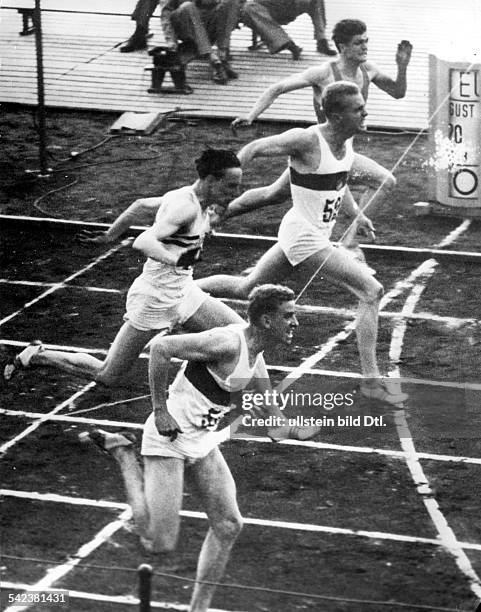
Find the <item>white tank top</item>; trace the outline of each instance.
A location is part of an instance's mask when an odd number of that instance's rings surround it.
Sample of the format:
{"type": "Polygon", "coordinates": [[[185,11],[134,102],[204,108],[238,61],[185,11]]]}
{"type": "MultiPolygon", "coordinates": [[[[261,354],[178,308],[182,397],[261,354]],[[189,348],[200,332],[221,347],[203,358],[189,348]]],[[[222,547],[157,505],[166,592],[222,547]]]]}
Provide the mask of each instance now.
{"type": "Polygon", "coordinates": [[[302,173],[293,168],[289,159],[291,191],[294,211],[309,223],[322,230],[332,231],[346,188],[348,174],[353,163],[354,153],[352,146],[352,138],[345,142],[346,152],[342,159],[336,159],[317,125],[306,128],[318,136],[321,159],[318,167],[313,173],[302,173]]]}
{"type": "Polygon", "coordinates": [[[240,339],[240,350],[238,360],[232,372],[225,378],[206,363],[191,361],[184,363],[170,387],[169,392],[168,408],[170,413],[176,420],[184,434],[194,430],[203,429],[214,431],[218,427],[220,419],[235,407],[235,393],[245,389],[263,361],[262,353],[258,354],[253,366],[249,366],[249,354],[244,332],[245,324],[231,324],[221,329],[232,331],[240,339]]]}
{"type": "MultiPolygon", "coordinates": [[[[187,250],[195,248],[202,248],[206,233],[210,230],[209,215],[207,210],[203,210],[192,186],[187,186],[167,193],[163,196],[161,205],[156,215],[155,223],[162,223],[163,212],[166,206],[173,201],[180,209],[188,203],[195,203],[197,207],[197,215],[189,227],[183,227],[171,236],[162,240],[162,245],[177,259],[187,250]]],[[[176,277],[192,276],[192,268],[182,269],[148,258],[144,265],[141,277],[153,285],[164,287],[167,282],[166,276],[175,272],[176,277]]]]}

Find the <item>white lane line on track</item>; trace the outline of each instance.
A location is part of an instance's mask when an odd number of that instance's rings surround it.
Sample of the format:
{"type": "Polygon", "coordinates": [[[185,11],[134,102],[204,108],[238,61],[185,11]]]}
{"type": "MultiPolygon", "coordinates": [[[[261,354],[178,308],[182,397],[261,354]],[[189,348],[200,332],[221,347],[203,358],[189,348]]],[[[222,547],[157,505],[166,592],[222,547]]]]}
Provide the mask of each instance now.
{"type": "MultiPolygon", "coordinates": [[[[59,283],[51,283],[36,281],[24,281],[18,280],[0,279],[0,284],[19,286],[34,287],[47,288],[56,287],[59,283]]],[[[126,292],[116,289],[112,289],[97,287],[78,285],[69,285],[65,287],[70,289],[74,289],[83,290],[89,292],[98,292],[103,293],[122,294],[126,292]]]]}
{"type": "MultiPolygon", "coordinates": [[[[68,589],[69,598],[76,599],[80,599],[105,603],[110,603],[120,605],[139,605],[139,599],[131,595],[121,596],[106,595],[102,594],[79,591],[68,589]]],[[[151,601],[149,605],[153,608],[182,612],[189,612],[189,605],[176,604],[167,602],[151,601]]],[[[2,581],[2,588],[21,591],[26,591],[31,588],[29,584],[2,581]]],[[[214,608],[209,608],[209,612],[235,612],[214,608]]]]}
{"type": "MultiPolygon", "coordinates": [[[[429,481],[422,468],[407,421],[405,411],[402,409],[395,412],[394,419],[402,449],[406,455],[406,462],[417,490],[436,529],[443,547],[453,556],[457,566],[468,580],[472,591],[477,597],[481,597],[481,582],[470,561],[441,510],[430,487],[429,481]]],[[[424,291],[429,280],[435,273],[438,263],[435,259],[429,259],[422,264],[423,273],[413,287],[403,307],[402,312],[408,314],[414,311],[418,302],[424,291]]],[[[389,356],[393,364],[398,364],[400,360],[407,327],[406,320],[400,320],[396,324],[392,334],[389,356]]],[[[470,220],[465,220],[462,224],[447,236],[439,245],[441,247],[449,244],[467,230],[470,224],[470,220]]],[[[395,365],[389,374],[398,380],[400,376],[399,365],[395,365]]]]}
{"type": "Polygon", "coordinates": [[[59,404],[51,411],[42,415],[41,417],[19,434],[7,442],[0,446],[0,457],[4,454],[19,441],[33,432],[45,422],[48,421],[59,412],[84,394],[90,389],[95,386],[96,382],[90,382],[66,400],[59,404]]]}
{"type": "Polygon", "coordinates": [[[16,317],[30,307],[56,291],[65,287],[65,284],[69,282],[88,271],[118,251],[125,246],[130,243],[130,240],[125,240],[100,256],[80,270],[74,273],[62,281],[55,284],[35,298],[24,304],[21,308],[0,320],[0,326],[16,317]]]}
{"type": "MultiPolygon", "coordinates": [[[[454,388],[465,390],[481,391],[481,383],[459,383],[451,381],[442,381],[405,377],[403,382],[412,384],[441,387],[454,388]]],[[[322,369],[320,368],[305,369],[304,374],[337,378],[361,379],[362,375],[357,372],[352,372],[322,369]]],[[[97,355],[106,355],[108,351],[103,349],[79,347],[50,344],[43,344],[44,348],[50,350],[97,355]]],[[[30,342],[4,339],[0,339],[0,345],[10,346],[22,348],[28,346],[30,342]]],[[[271,371],[287,372],[291,372],[297,368],[293,366],[267,365],[267,369],[271,371]]],[[[138,357],[141,359],[149,359],[148,353],[144,352],[138,357]]],[[[171,360],[176,363],[180,363],[180,360],[175,359],[171,360]]]]}
{"type": "MultiPolygon", "coordinates": [[[[126,508],[116,520],[110,523],[100,530],[91,541],[81,546],[78,550],[67,562],[49,569],[43,578],[33,585],[27,585],[27,592],[45,590],[52,587],[52,585],[74,569],[84,559],[111,538],[113,534],[123,527],[130,519],[132,515],[130,508],[126,508]]],[[[29,604],[8,606],[4,612],[22,612],[30,608],[34,603],[29,604]]]]}
{"type": "MultiPolygon", "coordinates": [[[[481,321],[474,318],[443,316],[427,312],[425,313],[413,313],[405,317],[409,319],[443,323],[450,327],[455,327],[470,324],[481,324],[481,321]]],[[[303,304],[298,304],[296,310],[301,313],[327,315],[351,318],[356,317],[356,310],[354,309],[325,306],[319,306],[303,304]]],[[[24,281],[18,280],[0,279],[0,284],[33,287],[55,287],[58,283],[49,283],[37,281],[24,281]]],[[[89,292],[93,292],[117,294],[126,294],[126,291],[122,290],[80,285],[69,285],[65,287],[89,292]]],[[[393,319],[404,318],[400,311],[380,311],[380,317],[383,318],[393,319]]],[[[231,305],[246,306],[249,301],[240,299],[218,298],[223,302],[231,305]]]]}
{"type": "MultiPolygon", "coordinates": [[[[442,251],[440,254],[436,249],[405,247],[397,245],[367,244],[360,243],[359,247],[373,252],[382,254],[385,252],[394,253],[402,255],[411,253],[421,256],[429,256],[446,255],[457,256],[467,258],[471,257],[477,260],[480,256],[480,252],[458,251],[442,251]]],[[[57,225],[61,228],[67,226],[70,228],[81,229],[90,228],[107,230],[112,226],[106,223],[80,221],[43,217],[36,217],[17,215],[8,215],[0,214],[0,220],[31,222],[39,224],[57,225]]],[[[277,236],[243,234],[219,232],[214,232],[213,238],[225,240],[232,242],[250,242],[254,245],[269,246],[277,242],[277,236]]],[[[129,228],[139,233],[149,229],[149,226],[142,226],[134,225],[129,228]]],[[[334,241],[333,244],[339,244],[339,242],[334,241]]]]}
{"type": "MultiPolygon", "coordinates": [[[[272,528],[317,533],[326,533],[336,535],[344,535],[383,540],[417,544],[424,544],[436,546],[444,546],[438,538],[427,538],[386,532],[363,530],[358,530],[304,523],[285,521],[261,519],[249,517],[244,517],[244,523],[249,525],[272,528]]],[[[111,509],[126,510],[130,507],[124,503],[109,502],[84,498],[78,498],[53,494],[5,489],[0,489],[0,495],[36,501],[48,502],[111,509]]],[[[180,510],[181,517],[207,520],[207,515],[203,512],[180,510]]],[[[481,544],[467,542],[459,543],[463,548],[471,550],[481,551],[481,544]]]]}
{"type": "MultiPolygon", "coordinates": [[[[398,459],[404,459],[406,455],[403,451],[377,448],[334,444],[313,441],[281,440],[278,444],[323,450],[328,450],[352,453],[375,454],[398,459]]],[[[137,430],[143,430],[143,423],[139,423],[123,421],[116,421],[105,419],[97,419],[64,415],[50,415],[48,421],[91,425],[97,427],[106,427],[125,428],[137,430]]],[[[463,463],[477,465],[481,465],[481,458],[450,455],[443,455],[421,452],[418,457],[424,459],[452,463],[463,463]]],[[[40,413],[0,409],[0,414],[29,419],[40,419],[44,415],[40,413]]],[[[267,437],[234,437],[229,441],[234,442],[265,443],[272,444],[272,440],[267,437]]]]}

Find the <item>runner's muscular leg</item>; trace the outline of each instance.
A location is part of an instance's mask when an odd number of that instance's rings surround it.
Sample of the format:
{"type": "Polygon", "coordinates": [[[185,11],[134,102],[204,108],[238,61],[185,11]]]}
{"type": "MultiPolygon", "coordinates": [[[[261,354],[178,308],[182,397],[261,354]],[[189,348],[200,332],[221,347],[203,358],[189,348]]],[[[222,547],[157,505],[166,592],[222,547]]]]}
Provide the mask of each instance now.
{"type": "Polygon", "coordinates": [[[145,346],[160,330],[152,330],[142,331],[133,327],[129,322],[125,322],[117,334],[104,361],[98,359],[86,353],[74,353],[62,351],[42,350],[32,357],[30,365],[35,365],[53,367],[70,373],[76,376],[88,378],[109,386],[119,383],[131,368],[145,346]]]}
{"type": "Polygon", "coordinates": [[[246,299],[253,288],[261,284],[281,282],[289,276],[293,269],[279,245],[275,243],[259,260],[252,271],[246,277],[225,275],[216,275],[198,280],[197,283],[203,290],[217,297],[221,296],[242,299],[246,299]]]}
{"type": "Polygon", "coordinates": [[[172,457],[144,456],[144,489],[146,506],[148,510],[149,519],[146,537],[141,539],[143,544],[150,552],[169,552],[175,549],[178,537],[180,522],[179,512],[182,506],[184,475],[184,460],[172,457]]]}
{"type": "MultiPolygon", "coordinates": [[[[236,486],[231,473],[219,449],[215,448],[209,455],[193,465],[192,469],[196,484],[199,490],[209,521],[210,526],[199,556],[196,581],[218,582],[222,577],[233,545],[242,528],[242,518],[239,511],[236,499],[236,486]]],[[[191,601],[191,612],[207,612],[216,587],[211,585],[196,582],[191,601]]]]}
{"type": "Polygon", "coordinates": [[[378,378],[380,375],[377,363],[376,354],[379,303],[383,293],[383,287],[372,275],[366,266],[354,260],[342,250],[331,245],[310,257],[296,267],[303,276],[307,280],[317,271],[330,280],[337,284],[345,287],[359,298],[359,302],[356,323],[356,330],[362,373],[367,378],[378,378]]]}
{"type": "Polygon", "coordinates": [[[198,309],[182,326],[189,332],[198,332],[213,328],[227,325],[233,323],[244,323],[244,320],[232,309],[216,298],[208,296],[198,309]]]}

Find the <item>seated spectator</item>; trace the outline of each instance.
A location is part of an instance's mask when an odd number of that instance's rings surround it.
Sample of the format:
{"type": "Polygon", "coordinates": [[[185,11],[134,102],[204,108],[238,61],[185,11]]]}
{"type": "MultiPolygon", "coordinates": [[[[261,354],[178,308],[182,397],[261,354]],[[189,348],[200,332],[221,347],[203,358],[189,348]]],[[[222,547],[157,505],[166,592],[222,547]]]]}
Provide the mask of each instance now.
{"type": "MultiPolygon", "coordinates": [[[[237,79],[238,75],[231,67],[228,60],[231,33],[238,23],[240,8],[240,0],[161,0],[161,24],[166,42],[173,50],[177,50],[179,41],[195,45],[199,57],[210,59],[213,81],[220,84],[226,84],[229,79],[237,79]]],[[[119,49],[123,52],[129,52],[147,48],[148,23],[160,0],[139,0],[131,18],[137,22],[136,30],[124,46],[119,49]]]]}
{"type": "Polygon", "coordinates": [[[229,50],[231,33],[238,23],[240,12],[240,0],[196,0],[192,1],[176,0],[167,0],[161,12],[161,22],[165,39],[173,48],[177,47],[179,41],[194,44],[200,57],[210,60],[213,81],[219,84],[226,84],[229,79],[237,79],[238,75],[231,67],[229,61],[229,50]]]}
{"type": "Polygon", "coordinates": [[[316,46],[318,52],[327,55],[336,55],[336,51],[330,48],[325,33],[326,21],[325,17],[324,0],[248,0],[244,5],[241,12],[241,18],[244,24],[251,28],[259,36],[269,49],[270,53],[274,54],[286,49],[291,52],[294,60],[298,60],[301,55],[302,49],[296,45],[281,26],[294,21],[299,15],[306,13],[310,15],[314,28],[314,37],[317,42],[316,46]]]}
{"type": "Polygon", "coordinates": [[[127,53],[145,49],[147,48],[147,41],[149,22],[160,0],[138,0],[135,8],[131,16],[131,19],[136,22],[136,28],[134,32],[127,42],[119,49],[123,53],[127,53]]]}

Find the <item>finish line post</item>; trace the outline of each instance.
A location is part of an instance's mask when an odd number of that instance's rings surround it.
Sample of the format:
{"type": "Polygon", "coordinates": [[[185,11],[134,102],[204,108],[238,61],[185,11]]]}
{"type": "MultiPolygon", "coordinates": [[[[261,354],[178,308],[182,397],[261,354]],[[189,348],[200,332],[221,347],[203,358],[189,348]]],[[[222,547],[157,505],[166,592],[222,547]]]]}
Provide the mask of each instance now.
{"type": "Polygon", "coordinates": [[[47,176],[50,170],[47,165],[46,134],[45,105],[44,75],[43,64],[43,55],[40,0],[35,0],[35,6],[33,16],[33,23],[35,35],[37,72],[37,89],[38,111],[39,150],[40,176],[47,176]]]}
{"type": "Polygon", "coordinates": [[[139,599],[139,612],[151,612],[151,584],[152,574],[153,570],[151,565],[147,564],[141,564],[138,569],[139,583],[138,593],[139,599]]]}
{"type": "Polygon", "coordinates": [[[469,61],[457,61],[446,57],[430,54],[429,58],[430,86],[430,115],[433,119],[429,132],[429,147],[431,158],[428,162],[429,203],[417,203],[419,210],[436,214],[466,218],[481,217],[481,65],[478,60],[469,61]]]}

